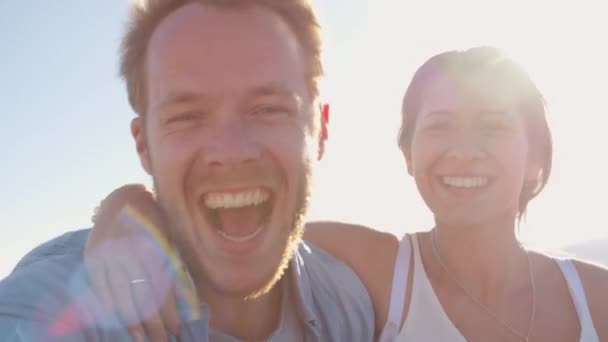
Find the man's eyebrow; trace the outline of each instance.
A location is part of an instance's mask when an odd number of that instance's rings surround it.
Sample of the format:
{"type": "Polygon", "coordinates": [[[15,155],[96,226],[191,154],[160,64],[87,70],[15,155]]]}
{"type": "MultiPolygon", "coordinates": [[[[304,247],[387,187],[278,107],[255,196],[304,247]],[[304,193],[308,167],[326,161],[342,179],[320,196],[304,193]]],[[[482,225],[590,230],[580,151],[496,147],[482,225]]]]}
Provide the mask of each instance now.
{"type": "Polygon", "coordinates": [[[252,88],[247,94],[251,97],[278,96],[285,97],[289,98],[301,103],[302,99],[298,94],[287,86],[279,83],[269,83],[252,88]]]}
{"type": "Polygon", "coordinates": [[[206,98],[205,95],[188,91],[172,91],[154,106],[158,109],[162,109],[173,105],[187,103],[191,103],[196,101],[200,101],[206,98]]]}
{"type": "MultiPolygon", "coordinates": [[[[247,91],[247,96],[252,98],[270,96],[277,96],[287,98],[296,102],[299,106],[303,99],[294,91],[285,85],[278,83],[268,83],[254,87],[247,91]]],[[[188,91],[172,91],[161,100],[154,105],[153,107],[158,110],[162,110],[168,107],[181,104],[185,104],[204,101],[209,98],[207,95],[196,92],[188,91]]]]}

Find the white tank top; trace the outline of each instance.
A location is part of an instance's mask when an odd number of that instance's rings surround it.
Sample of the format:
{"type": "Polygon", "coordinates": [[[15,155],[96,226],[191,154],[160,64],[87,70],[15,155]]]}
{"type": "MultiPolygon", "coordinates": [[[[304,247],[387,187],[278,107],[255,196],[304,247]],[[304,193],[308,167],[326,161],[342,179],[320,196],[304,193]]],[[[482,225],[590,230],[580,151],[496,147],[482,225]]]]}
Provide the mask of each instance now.
{"type": "MultiPolygon", "coordinates": [[[[406,341],[443,341],[466,342],[465,338],[449,319],[437,297],[427,276],[420,255],[417,238],[415,234],[411,236],[414,260],[412,290],[411,300],[408,309],[409,313],[401,329],[399,329],[403,316],[403,310],[407,286],[411,253],[410,240],[407,234],[401,240],[395,265],[388,318],[379,340],[381,342],[406,341]]],[[[581,342],[599,342],[599,338],[592,321],[581,280],[572,262],[566,259],[557,261],[566,281],[576,309],[581,328],[581,342]]]]}

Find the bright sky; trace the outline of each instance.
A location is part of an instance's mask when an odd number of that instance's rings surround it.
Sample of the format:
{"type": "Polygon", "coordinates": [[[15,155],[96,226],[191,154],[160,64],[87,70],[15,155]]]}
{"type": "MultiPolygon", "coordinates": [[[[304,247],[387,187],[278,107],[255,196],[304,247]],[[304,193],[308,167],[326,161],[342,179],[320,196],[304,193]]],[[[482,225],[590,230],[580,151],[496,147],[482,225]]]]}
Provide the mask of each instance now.
{"type": "MultiPolygon", "coordinates": [[[[319,164],[310,218],[341,220],[369,225],[401,236],[407,231],[431,228],[431,216],[418,195],[413,181],[406,174],[402,158],[395,144],[401,97],[415,69],[433,54],[444,50],[491,43],[504,49],[528,68],[549,101],[549,120],[555,143],[554,170],[546,191],[530,204],[527,222],[522,227],[526,240],[552,247],[608,236],[608,225],[604,215],[608,183],[608,158],[605,151],[608,119],[605,101],[608,76],[608,50],[604,39],[608,28],[602,1],[452,0],[315,0],[325,29],[327,78],[324,98],[333,104],[330,137],[325,160],[319,164]]],[[[5,231],[0,246],[0,278],[8,273],[23,254],[40,243],[61,233],[89,226],[91,213],[98,201],[119,185],[130,182],[150,182],[138,163],[127,125],[133,115],[127,103],[124,86],[117,76],[117,48],[126,17],[127,0],[77,1],[0,0],[0,152],[3,162],[0,168],[0,227],[5,231]]]]}

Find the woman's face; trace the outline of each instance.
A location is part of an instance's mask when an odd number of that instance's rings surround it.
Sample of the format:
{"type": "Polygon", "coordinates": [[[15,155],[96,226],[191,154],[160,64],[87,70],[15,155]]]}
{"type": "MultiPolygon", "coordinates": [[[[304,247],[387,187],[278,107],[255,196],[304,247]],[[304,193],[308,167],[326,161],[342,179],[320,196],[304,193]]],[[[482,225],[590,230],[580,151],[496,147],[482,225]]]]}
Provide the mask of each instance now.
{"type": "Polygon", "coordinates": [[[518,109],[518,96],[510,85],[496,81],[496,77],[488,72],[458,77],[437,76],[428,83],[423,95],[412,137],[411,143],[403,148],[409,172],[414,178],[419,191],[427,205],[432,211],[438,223],[453,225],[477,225],[487,223],[494,219],[516,216],[521,192],[525,179],[534,179],[539,171],[529,161],[529,153],[525,119],[518,109]]]}

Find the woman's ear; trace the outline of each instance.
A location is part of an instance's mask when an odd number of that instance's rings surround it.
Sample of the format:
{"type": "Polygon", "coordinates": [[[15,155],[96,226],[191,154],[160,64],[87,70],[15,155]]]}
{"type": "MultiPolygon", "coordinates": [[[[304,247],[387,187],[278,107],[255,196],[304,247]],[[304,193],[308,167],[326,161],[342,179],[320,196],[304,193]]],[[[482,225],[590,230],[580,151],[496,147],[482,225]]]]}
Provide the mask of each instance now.
{"type": "Polygon", "coordinates": [[[532,188],[531,191],[536,191],[542,181],[544,169],[541,159],[540,153],[529,153],[528,158],[526,165],[525,176],[525,183],[533,186],[533,190],[532,188]]]}

